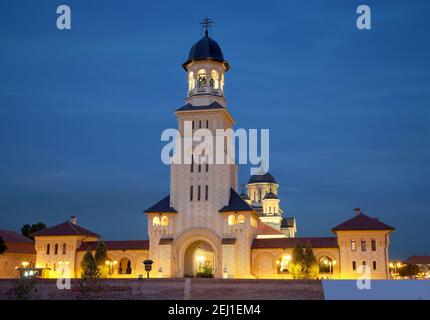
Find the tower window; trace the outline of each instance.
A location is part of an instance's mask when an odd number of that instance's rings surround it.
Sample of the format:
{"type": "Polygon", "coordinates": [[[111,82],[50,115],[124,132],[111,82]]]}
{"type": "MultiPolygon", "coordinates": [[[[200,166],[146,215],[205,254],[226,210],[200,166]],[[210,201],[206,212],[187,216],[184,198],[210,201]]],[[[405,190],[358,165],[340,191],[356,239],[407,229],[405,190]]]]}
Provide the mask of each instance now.
{"type": "Polygon", "coordinates": [[[163,216],[161,220],[161,225],[164,226],[168,226],[168,218],[167,216],[163,216]]]}
{"type": "Polygon", "coordinates": [[[362,261],[362,265],[365,266],[366,266],[366,261],[362,261]]]}
{"type": "Polygon", "coordinates": [[[213,70],[211,72],[210,85],[212,88],[217,89],[219,88],[219,76],[217,71],[213,70]]]}
{"type": "Polygon", "coordinates": [[[191,184],[190,189],[190,201],[193,201],[193,187],[191,184]]]}
{"type": "Polygon", "coordinates": [[[50,255],[50,244],[48,243],[46,247],[46,255],[50,255]]]}
{"type": "Polygon", "coordinates": [[[209,120],[206,120],[206,128],[209,128],[209,120]]]}
{"type": "Polygon", "coordinates": [[[208,185],[206,185],[205,188],[205,199],[207,202],[208,198],[208,185]]]}
{"type": "Polygon", "coordinates": [[[191,170],[190,168],[192,174],[194,171],[194,158],[192,154],[191,161],[191,168],[190,166],[191,170]]]}
{"type": "Polygon", "coordinates": [[[352,261],[352,266],[353,270],[356,270],[356,261],[352,261]]]}
{"type": "Polygon", "coordinates": [[[160,226],[160,218],[156,216],[156,217],[153,218],[153,226],[160,226]]]}
{"type": "Polygon", "coordinates": [[[209,170],[209,165],[210,164],[206,163],[206,172],[210,171],[209,170]]]}
{"type": "Polygon", "coordinates": [[[195,122],[193,119],[192,124],[192,130],[196,129],[195,128],[195,122]]]}
{"type": "Polygon", "coordinates": [[[377,266],[376,265],[376,261],[373,261],[373,270],[376,270],[377,266]]]}
{"type": "Polygon", "coordinates": [[[234,215],[229,215],[228,220],[228,225],[234,225],[236,224],[236,220],[234,215]]]}
{"type": "Polygon", "coordinates": [[[237,223],[240,224],[244,224],[245,222],[245,217],[243,215],[239,215],[237,219],[237,223]]]}
{"type": "Polygon", "coordinates": [[[195,86],[194,76],[193,72],[190,72],[189,75],[189,91],[193,90],[195,86]]]}
{"type": "Polygon", "coordinates": [[[198,172],[201,172],[201,164],[198,164],[198,172]]]}
{"type": "Polygon", "coordinates": [[[200,201],[201,195],[201,186],[199,184],[198,188],[198,191],[197,200],[200,201]]]}
{"type": "Polygon", "coordinates": [[[64,243],[62,247],[62,254],[65,255],[66,255],[66,253],[67,247],[65,243],[64,243]]]}
{"type": "Polygon", "coordinates": [[[199,124],[199,129],[203,128],[202,127],[202,121],[200,119],[199,124]]]}
{"type": "Polygon", "coordinates": [[[371,241],[371,249],[372,251],[376,251],[376,241],[377,240],[373,239],[371,241]]]}
{"type": "Polygon", "coordinates": [[[363,238],[361,241],[361,251],[366,251],[366,242],[363,238]]]}
{"type": "Polygon", "coordinates": [[[54,249],[54,255],[58,255],[58,244],[55,244],[54,249]]]}

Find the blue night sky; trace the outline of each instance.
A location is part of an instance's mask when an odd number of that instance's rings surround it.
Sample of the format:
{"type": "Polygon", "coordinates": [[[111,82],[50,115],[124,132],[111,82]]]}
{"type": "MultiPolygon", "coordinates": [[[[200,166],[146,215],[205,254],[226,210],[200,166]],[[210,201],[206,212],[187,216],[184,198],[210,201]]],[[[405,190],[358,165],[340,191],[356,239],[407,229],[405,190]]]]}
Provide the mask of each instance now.
{"type": "MultiPolygon", "coordinates": [[[[0,228],[19,230],[22,224],[42,221],[52,226],[76,214],[82,226],[102,234],[105,239],[147,239],[145,215],[141,212],[169,192],[169,170],[160,160],[162,130],[177,126],[173,109],[182,106],[186,93],[186,75],[180,64],[186,60],[190,46],[203,35],[198,23],[206,14],[216,22],[211,35],[221,46],[232,70],[226,74],[226,93],[229,109],[240,128],[269,128],[271,133],[270,170],[280,184],[281,204],[287,216],[296,216],[300,236],[331,236],[331,227],[353,216],[353,207],[360,207],[367,213],[397,228],[392,237],[391,256],[399,259],[414,254],[430,254],[428,231],[430,224],[430,104],[430,1],[365,1],[372,8],[372,31],[359,31],[355,26],[357,6],[364,1],[289,1],[285,0],[233,1],[64,1],[2,0],[0,4],[0,228]],[[72,31],[56,30],[56,6],[67,3],[72,8],[72,31]]],[[[249,174],[248,167],[240,167],[240,182],[246,182],[249,174]]]]}

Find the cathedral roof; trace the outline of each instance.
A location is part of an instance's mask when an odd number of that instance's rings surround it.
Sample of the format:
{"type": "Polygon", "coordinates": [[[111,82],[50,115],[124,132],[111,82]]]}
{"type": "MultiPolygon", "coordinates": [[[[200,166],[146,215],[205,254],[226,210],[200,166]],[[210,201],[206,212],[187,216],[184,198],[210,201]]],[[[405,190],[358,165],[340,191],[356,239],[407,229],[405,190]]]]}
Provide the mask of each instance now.
{"type": "Polygon", "coordinates": [[[270,248],[294,248],[298,242],[304,245],[308,242],[311,244],[312,248],[338,248],[337,237],[300,237],[298,238],[266,238],[254,239],[252,245],[251,249],[270,248]]]}
{"type": "Polygon", "coordinates": [[[85,236],[100,237],[99,235],[78,225],[73,223],[69,221],[67,221],[60,224],[41,230],[32,234],[31,237],[44,236],[85,236]]]}
{"type": "Polygon", "coordinates": [[[168,195],[159,201],[149,208],[144,211],[144,212],[149,213],[159,212],[168,213],[177,213],[176,209],[170,206],[170,194],[168,195]]]}
{"type": "Polygon", "coordinates": [[[230,191],[230,197],[228,205],[225,206],[218,211],[220,212],[241,211],[253,211],[253,210],[240,196],[235,190],[231,188],[230,191]]]}
{"type": "Polygon", "coordinates": [[[187,61],[182,65],[185,69],[188,64],[194,61],[205,60],[212,60],[222,62],[225,66],[228,71],[229,67],[229,63],[224,59],[223,53],[220,47],[216,41],[209,37],[208,32],[206,32],[204,37],[202,38],[191,47],[187,61]]]}
{"type": "Polygon", "coordinates": [[[268,172],[264,174],[259,174],[253,175],[251,176],[248,182],[248,184],[259,183],[276,183],[276,181],[272,175],[268,172]]]}
{"type": "Polygon", "coordinates": [[[268,192],[263,198],[263,200],[268,199],[279,199],[277,195],[272,192],[268,192]]]}
{"type": "MultiPolygon", "coordinates": [[[[123,240],[119,241],[104,241],[107,250],[145,250],[149,249],[149,240],[123,240]]],[[[98,242],[83,242],[83,243],[78,249],[78,251],[85,251],[89,248],[93,251],[97,249],[98,242]]]]}
{"type": "Polygon", "coordinates": [[[394,228],[380,221],[376,218],[370,217],[362,213],[360,213],[352,218],[338,225],[331,230],[334,232],[338,231],[355,230],[394,230],[394,228]]]}
{"type": "Polygon", "coordinates": [[[189,103],[180,108],[179,108],[175,111],[188,111],[207,110],[224,109],[226,108],[217,102],[214,102],[209,105],[198,106],[194,106],[189,103]]]}

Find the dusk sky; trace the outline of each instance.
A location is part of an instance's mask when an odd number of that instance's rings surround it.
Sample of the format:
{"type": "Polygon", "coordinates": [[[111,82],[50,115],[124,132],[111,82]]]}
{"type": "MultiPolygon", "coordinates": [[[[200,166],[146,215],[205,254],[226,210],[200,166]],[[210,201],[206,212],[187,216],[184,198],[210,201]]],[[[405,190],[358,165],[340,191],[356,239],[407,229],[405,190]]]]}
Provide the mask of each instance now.
{"type": "MultiPolygon", "coordinates": [[[[270,171],[280,185],[281,206],[287,216],[293,216],[297,219],[298,236],[331,236],[331,228],[353,216],[353,207],[360,207],[367,214],[395,227],[391,240],[390,256],[394,259],[416,254],[430,254],[430,51],[430,1],[416,1],[310,1],[265,0],[251,1],[96,1],[2,0],[0,4],[0,229],[19,230],[22,225],[42,221],[51,227],[76,214],[80,225],[103,235],[105,239],[147,239],[146,218],[142,211],[169,193],[169,168],[160,161],[162,130],[177,127],[174,110],[183,105],[187,90],[186,75],[180,64],[186,61],[190,47],[204,35],[199,23],[207,14],[215,23],[210,34],[220,45],[232,68],[226,75],[225,91],[229,110],[237,122],[236,128],[270,128],[270,171]],[[61,4],[70,5],[72,12],[72,30],[60,31],[56,29],[56,7],[61,4]],[[372,11],[372,30],[356,29],[356,7],[361,4],[368,4],[372,11]]],[[[240,169],[240,183],[247,183],[250,169],[243,165],[240,169]]]]}

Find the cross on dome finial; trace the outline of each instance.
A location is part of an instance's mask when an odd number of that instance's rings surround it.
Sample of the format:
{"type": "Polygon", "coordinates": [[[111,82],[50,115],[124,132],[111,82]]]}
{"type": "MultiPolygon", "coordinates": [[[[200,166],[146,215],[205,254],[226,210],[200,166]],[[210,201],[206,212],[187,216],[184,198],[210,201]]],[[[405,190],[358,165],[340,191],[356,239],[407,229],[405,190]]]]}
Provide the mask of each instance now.
{"type": "Polygon", "coordinates": [[[214,22],[215,21],[210,20],[207,16],[199,23],[201,24],[204,29],[205,27],[205,36],[208,36],[208,31],[211,26],[214,22]]]}

